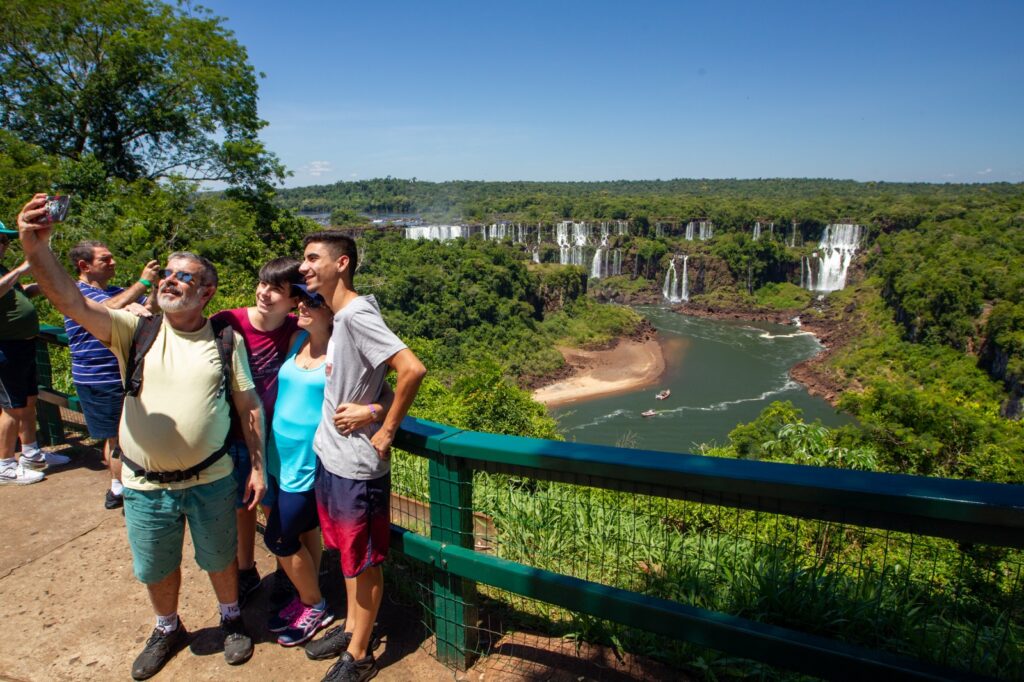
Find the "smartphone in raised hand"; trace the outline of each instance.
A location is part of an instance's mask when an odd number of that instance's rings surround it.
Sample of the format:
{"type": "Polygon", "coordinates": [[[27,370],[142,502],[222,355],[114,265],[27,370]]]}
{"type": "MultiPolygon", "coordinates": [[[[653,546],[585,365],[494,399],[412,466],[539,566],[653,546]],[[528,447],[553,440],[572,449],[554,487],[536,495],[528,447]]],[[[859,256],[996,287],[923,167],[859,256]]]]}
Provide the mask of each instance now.
{"type": "Polygon", "coordinates": [[[44,220],[50,224],[61,222],[66,218],[68,212],[70,200],[70,196],[66,195],[47,195],[45,207],[47,211],[44,220]]]}

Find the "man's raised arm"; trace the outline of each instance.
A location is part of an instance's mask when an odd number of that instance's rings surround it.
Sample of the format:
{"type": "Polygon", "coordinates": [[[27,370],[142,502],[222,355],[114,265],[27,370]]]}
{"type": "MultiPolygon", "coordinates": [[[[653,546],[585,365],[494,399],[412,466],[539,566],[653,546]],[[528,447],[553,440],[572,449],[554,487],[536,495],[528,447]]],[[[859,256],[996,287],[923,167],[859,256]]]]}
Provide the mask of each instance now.
{"type": "Polygon", "coordinates": [[[52,225],[43,221],[47,211],[45,207],[46,194],[36,194],[23,208],[19,214],[17,222],[24,253],[31,268],[32,274],[43,293],[59,311],[77,322],[102,343],[109,344],[111,340],[111,323],[109,310],[101,305],[87,299],[83,296],[71,278],[59,263],[49,246],[49,238],[52,231],[52,225]]]}

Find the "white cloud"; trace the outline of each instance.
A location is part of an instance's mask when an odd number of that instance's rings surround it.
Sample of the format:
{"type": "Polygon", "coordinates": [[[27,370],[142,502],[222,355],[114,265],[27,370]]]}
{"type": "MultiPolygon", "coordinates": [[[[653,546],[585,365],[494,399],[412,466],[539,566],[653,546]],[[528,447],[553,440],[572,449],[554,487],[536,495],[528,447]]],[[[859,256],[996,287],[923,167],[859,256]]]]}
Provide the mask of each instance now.
{"type": "Polygon", "coordinates": [[[319,177],[322,175],[332,173],[331,161],[315,160],[302,167],[302,170],[312,177],[319,177]]]}
{"type": "Polygon", "coordinates": [[[992,173],[994,169],[990,168],[986,168],[986,169],[979,171],[977,171],[976,175],[987,175],[992,173]]]}

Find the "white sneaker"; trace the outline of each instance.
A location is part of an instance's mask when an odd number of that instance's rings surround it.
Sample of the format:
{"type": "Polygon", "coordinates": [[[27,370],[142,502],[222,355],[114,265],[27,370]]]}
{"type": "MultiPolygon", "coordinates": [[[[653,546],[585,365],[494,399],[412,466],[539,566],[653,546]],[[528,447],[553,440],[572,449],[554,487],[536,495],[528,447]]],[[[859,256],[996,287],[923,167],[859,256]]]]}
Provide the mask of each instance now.
{"type": "Polygon", "coordinates": [[[42,472],[25,469],[21,464],[16,465],[0,467],[0,485],[25,485],[40,482],[46,477],[42,472]]]}
{"type": "Polygon", "coordinates": [[[23,454],[22,452],[20,460],[22,466],[31,469],[41,471],[51,467],[59,467],[67,464],[72,460],[68,456],[44,450],[40,450],[30,456],[23,454]]]}

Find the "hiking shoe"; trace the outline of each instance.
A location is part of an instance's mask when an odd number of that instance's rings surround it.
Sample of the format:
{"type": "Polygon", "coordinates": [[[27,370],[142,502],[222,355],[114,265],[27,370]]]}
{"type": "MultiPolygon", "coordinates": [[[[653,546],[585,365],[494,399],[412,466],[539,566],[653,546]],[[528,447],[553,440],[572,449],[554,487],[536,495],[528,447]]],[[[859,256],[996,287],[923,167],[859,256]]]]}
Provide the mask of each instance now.
{"type": "Polygon", "coordinates": [[[244,606],[249,597],[261,586],[261,578],[255,565],[248,569],[239,569],[238,576],[238,600],[240,608],[244,606]]]}
{"type": "Polygon", "coordinates": [[[297,596],[291,602],[268,620],[267,626],[269,631],[275,633],[284,631],[290,627],[305,607],[297,596]]]}
{"type": "MultiPolygon", "coordinates": [[[[344,625],[339,625],[326,632],[325,636],[318,640],[307,644],[305,651],[308,658],[312,660],[325,660],[337,657],[347,650],[353,634],[345,631],[344,625]]],[[[370,652],[376,651],[381,646],[381,637],[377,630],[376,622],[371,633],[369,648],[370,652]]]]}
{"type": "Polygon", "coordinates": [[[305,643],[309,640],[318,632],[329,625],[334,619],[334,614],[326,602],[321,602],[324,604],[323,608],[319,608],[302,605],[302,609],[296,617],[290,627],[285,630],[279,635],[277,642],[283,646],[290,647],[305,643]]]}
{"type": "Polygon", "coordinates": [[[188,634],[184,626],[179,620],[178,628],[169,633],[165,633],[158,629],[154,629],[143,650],[134,661],[131,672],[132,678],[136,680],[144,680],[151,677],[161,670],[168,661],[180,650],[186,646],[188,638],[188,634]]]}
{"type": "Polygon", "coordinates": [[[297,591],[285,572],[282,570],[276,570],[274,574],[274,582],[269,602],[271,612],[276,613],[280,611],[298,597],[297,591]]]}
{"type": "Polygon", "coordinates": [[[22,453],[20,457],[20,461],[23,467],[40,471],[45,470],[49,467],[57,467],[66,465],[71,461],[70,457],[64,455],[43,450],[39,450],[34,454],[30,456],[22,453]]]}
{"type": "Polygon", "coordinates": [[[328,671],[322,682],[364,682],[376,676],[379,671],[374,655],[370,654],[357,661],[346,651],[341,657],[328,671]]]}
{"type": "Polygon", "coordinates": [[[39,482],[43,480],[46,476],[40,471],[36,471],[26,468],[20,464],[16,464],[0,467],[0,484],[7,485],[26,485],[39,482]]]}
{"type": "Polygon", "coordinates": [[[245,663],[253,655],[253,643],[251,637],[247,634],[242,618],[226,619],[222,617],[220,627],[225,636],[224,645],[224,656],[227,663],[231,665],[239,665],[245,663]]]}
{"type": "Polygon", "coordinates": [[[123,496],[114,494],[109,488],[106,492],[104,505],[106,509],[111,510],[121,507],[123,507],[123,496]]]}

